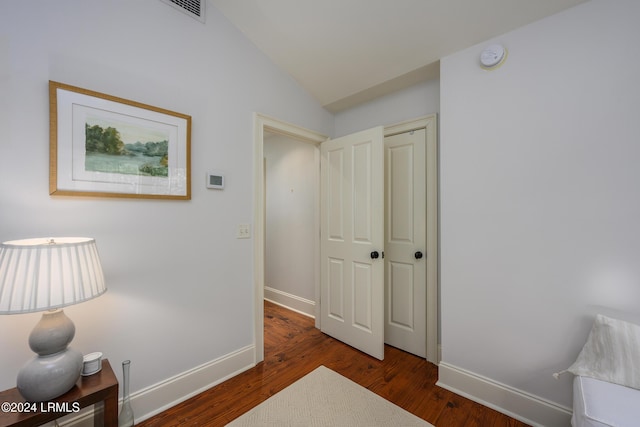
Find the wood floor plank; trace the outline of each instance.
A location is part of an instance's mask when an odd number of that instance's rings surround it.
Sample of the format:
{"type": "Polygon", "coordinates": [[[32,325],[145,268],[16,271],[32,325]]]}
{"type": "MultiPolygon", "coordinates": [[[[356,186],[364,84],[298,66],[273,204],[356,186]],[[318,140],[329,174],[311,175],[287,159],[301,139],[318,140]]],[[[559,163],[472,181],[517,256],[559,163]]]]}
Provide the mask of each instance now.
{"type": "Polygon", "coordinates": [[[322,365],[337,372],[399,406],[438,427],[527,427],[523,423],[436,386],[437,378],[437,367],[425,360],[389,346],[385,346],[385,359],[380,361],[324,334],[315,328],[313,319],[265,301],[264,339],[265,360],[253,368],[240,374],[137,425],[142,427],[203,426],[223,426],[322,365]]]}

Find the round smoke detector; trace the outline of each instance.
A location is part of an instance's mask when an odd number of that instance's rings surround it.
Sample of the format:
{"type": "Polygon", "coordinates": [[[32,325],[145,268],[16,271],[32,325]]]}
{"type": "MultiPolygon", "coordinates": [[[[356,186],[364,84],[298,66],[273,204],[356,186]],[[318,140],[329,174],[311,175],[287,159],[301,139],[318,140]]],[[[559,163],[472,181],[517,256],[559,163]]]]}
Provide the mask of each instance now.
{"type": "Polygon", "coordinates": [[[492,69],[497,67],[503,63],[506,58],[507,54],[506,49],[502,45],[498,44],[494,44],[489,46],[483,50],[480,56],[480,62],[484,69],[492,69]]]}

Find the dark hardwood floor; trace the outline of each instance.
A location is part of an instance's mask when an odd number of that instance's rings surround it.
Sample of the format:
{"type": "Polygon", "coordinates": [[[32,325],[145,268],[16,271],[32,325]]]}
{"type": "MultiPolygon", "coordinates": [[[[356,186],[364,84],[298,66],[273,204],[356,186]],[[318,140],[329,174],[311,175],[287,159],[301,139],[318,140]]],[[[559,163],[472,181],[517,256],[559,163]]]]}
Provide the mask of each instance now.
{"type": "Polygon", "coordinates": [[[499,427],[503,426],[522,427],[527,425],[498,412],[436,386],[437,376],[437,367],[423,359],[385,345],[385,359],[381,361],[366,355],[324,334],[315,328],[312,319],[265,301],[265,360],[257,366],[137,425],[142,427],[191,426],[222,426],[226,424],[320,366],[324,365],[438,427],[499,427]]]}

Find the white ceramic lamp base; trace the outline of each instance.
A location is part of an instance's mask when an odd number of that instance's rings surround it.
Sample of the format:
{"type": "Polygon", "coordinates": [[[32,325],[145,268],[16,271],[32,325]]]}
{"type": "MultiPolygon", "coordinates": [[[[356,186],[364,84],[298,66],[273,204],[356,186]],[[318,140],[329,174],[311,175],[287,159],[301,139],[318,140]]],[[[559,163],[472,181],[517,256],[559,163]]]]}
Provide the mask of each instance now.
{"type": "Polygon", "coordinates": [[[69,391],[75,384],[79,378],[83,367],[83,358],[82,354],[67,347],[75,335],[75,327],[72,321],[66,316],[62,310],[46,311],[31,333],[29,339],[29,344],[32,350],[39,354],[20,369],[17,379],[17,387],[22,396],[29,402],[39,402],[53,399],[69,391]]]}

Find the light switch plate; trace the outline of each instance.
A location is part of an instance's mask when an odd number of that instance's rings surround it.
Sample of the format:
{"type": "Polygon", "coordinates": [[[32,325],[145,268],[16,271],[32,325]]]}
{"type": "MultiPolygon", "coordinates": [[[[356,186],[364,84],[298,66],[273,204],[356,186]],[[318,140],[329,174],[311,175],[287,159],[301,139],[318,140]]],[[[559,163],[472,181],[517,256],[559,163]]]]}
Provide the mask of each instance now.
{"type": "Polygon", "coordinates": [[[237,238],[240,239],[247,239],[251,237],[251,233],[250,224],[239,224],[237,230],[237,238]]]}

